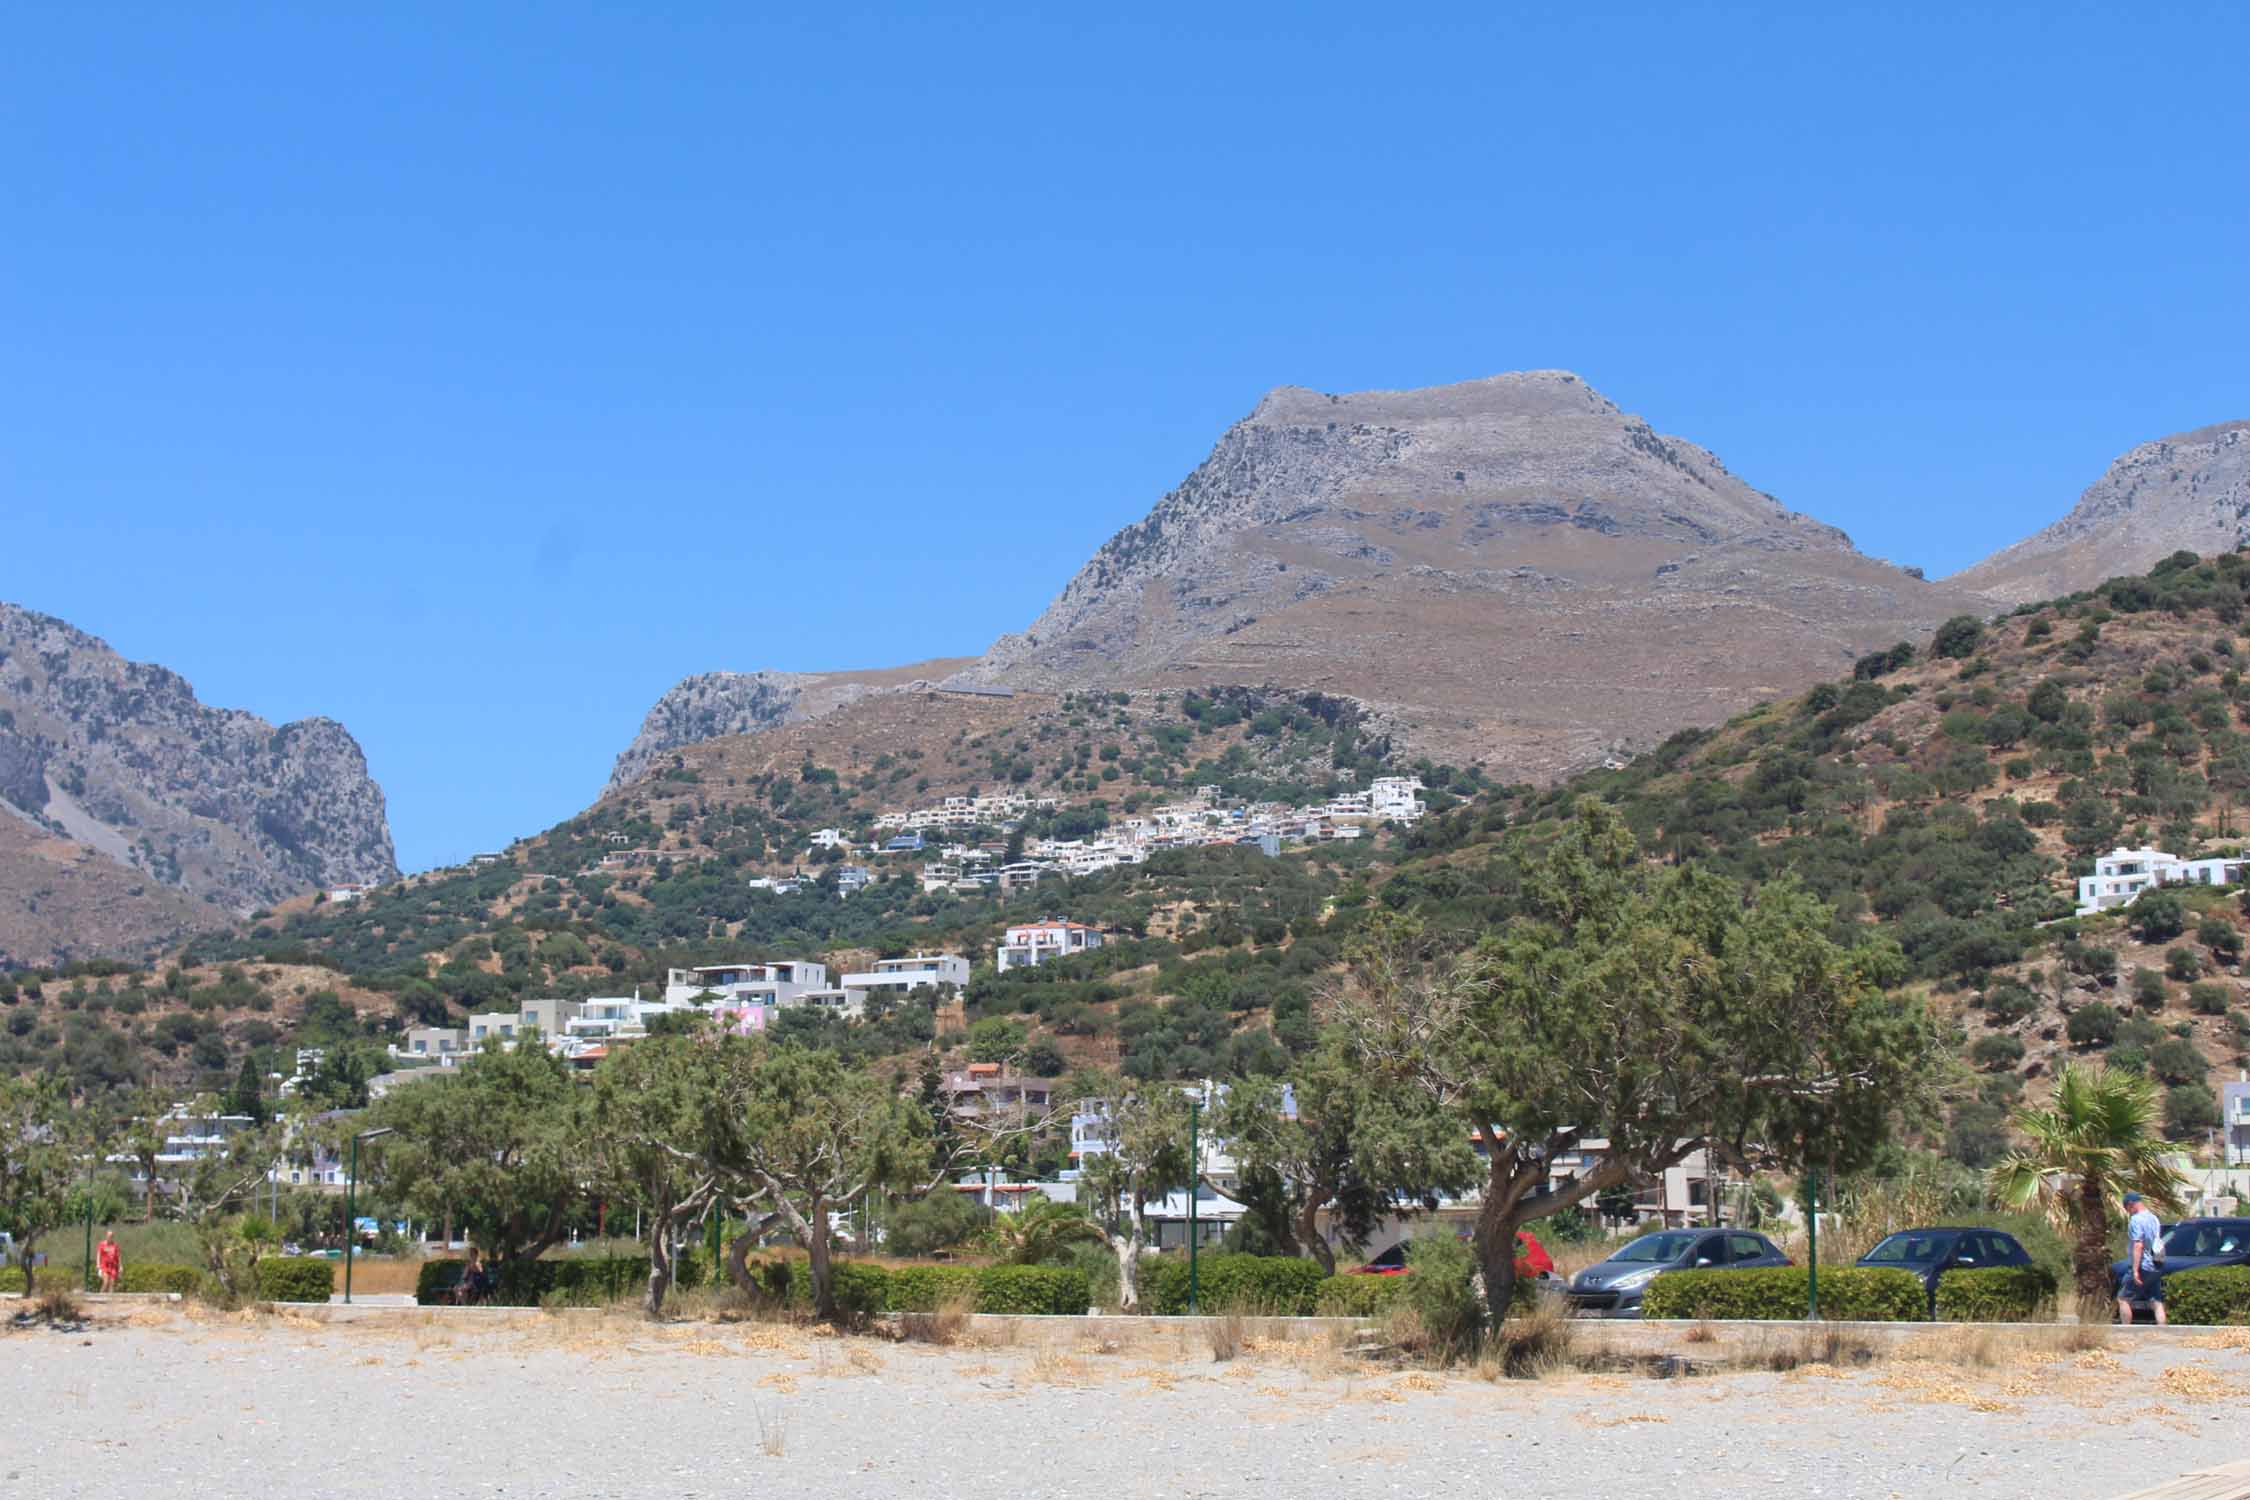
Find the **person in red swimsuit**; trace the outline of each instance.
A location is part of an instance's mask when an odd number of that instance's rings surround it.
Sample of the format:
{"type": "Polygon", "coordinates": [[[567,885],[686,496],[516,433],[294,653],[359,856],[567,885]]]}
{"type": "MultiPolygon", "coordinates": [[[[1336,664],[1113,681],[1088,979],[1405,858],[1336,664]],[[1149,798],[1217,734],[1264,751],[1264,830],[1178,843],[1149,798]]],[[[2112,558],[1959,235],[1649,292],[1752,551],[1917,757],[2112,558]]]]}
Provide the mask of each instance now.
{"type": "Polygon", "coordinates": [[[114,1230],[105,1230],[104,1236],[97,1249],[96,1259],[101,1291],[105,1293],[116,1292],[121,1275],[121,1250],[114,1239],[114,1230]]]}

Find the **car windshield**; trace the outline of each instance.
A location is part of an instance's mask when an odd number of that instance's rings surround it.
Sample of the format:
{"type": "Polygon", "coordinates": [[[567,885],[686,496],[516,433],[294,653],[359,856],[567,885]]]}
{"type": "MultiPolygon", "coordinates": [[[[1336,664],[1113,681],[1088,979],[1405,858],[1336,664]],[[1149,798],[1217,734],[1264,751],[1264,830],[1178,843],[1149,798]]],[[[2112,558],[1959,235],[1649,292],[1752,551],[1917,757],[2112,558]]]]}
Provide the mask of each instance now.
{"type": "Polygon", "coordinates": [[[2179,1226],[2165,1241],[2165,1252],[2168,1256],[2215,1257],[2241,1253],[2250,1247],[2250,1221],[2219,1221],[2179,1226]]]}
{"type": "Polygon", "coordinates": [[[1665,1232],[1646,1236],[1631,1243],[1609,1258],[1615,1262],[1660,1263],[1679,1259],[1700,1239],[1700,1234],[1687,1232],[1665,1232]]]}
{"type": "Polygon", "coordinates": [[[1935,1261],[1942,1258],[1951,1246],[1952,1235],[1926,1232],[1902,1232],[1888,1236],[1862,1258],[1865,1263],[1915,1263],[1935,1261]]]}

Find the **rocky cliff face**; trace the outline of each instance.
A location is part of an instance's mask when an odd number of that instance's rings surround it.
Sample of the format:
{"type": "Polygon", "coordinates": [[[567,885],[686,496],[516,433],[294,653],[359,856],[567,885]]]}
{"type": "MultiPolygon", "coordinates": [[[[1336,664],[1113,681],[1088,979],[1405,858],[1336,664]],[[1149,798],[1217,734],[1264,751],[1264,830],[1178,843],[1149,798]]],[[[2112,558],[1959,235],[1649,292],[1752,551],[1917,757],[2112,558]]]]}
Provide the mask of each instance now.
{"type": "Polygon", "coordinates": [[[819,717],[869,694],[913,689],[959,670],[965,662],[951,658],[884,670],[818,673],[721,671],[688,676],[665,692],[650,709],[634,739],[616,760],[604,795],[640,780],[668,751],[705,740],[760,731],[819,717]]]}
{"type": "Polygon", "coordinates": [[[2250,422],[2229,422],[2142,444],[2121,456],[2060,521],[1946,580],[2011,604],[2054,598],[2091,587],[2113,576],[2139,574],[2177,550],[2207,555],[2230,551],[2250,541],[2250,422]]]}
{"type": "Polygon", "coordinates": [[[11,912],[8,960],[38,963],[48,953],[112,952],[169,939],[194,915],[211,925],[326,883],[390,880],[398,874],[382,796],[354,739],[336,722],[318,717],[277,727],[251,714],[204,706],[183,678],[161,666],[124,660],[103,642],[49,616],[0,603],[0,810],[46,858],[0,861],[0,907],[11,912]],[[98,932],[65,918],[46,865],[77,867],[76,887],[100,893],[98,932]],[[134,888],[147,900],[147,923],[133,922],[134,888]],[[119,870],[116,877],[83,866],[96,857],[119,870]],[[34,919],[44,889],[50,922],[34,919]]]}
{"type": "Polygon", "coordinates": [[[1452,758],[1481,760],[1504,774],[1543,778],[1720,718],[1759,698],[1838,673],[1856,653],[1921,634],[1952,613],[1989,611],[1987,602],[1859,554],[1841,531],[1793,511],[1740,480],[1704,448],[1658,433],[1567,372],[1542,370],[1423,390],[1329,395],[1289,386],[1270,393],[1150,515],[1107,542],[1027,631],[999,640],[958,682],[1047,689],[1116,684],[1274,683],[1351,695],[1401,725],[1415,744],[1452,758]]]}

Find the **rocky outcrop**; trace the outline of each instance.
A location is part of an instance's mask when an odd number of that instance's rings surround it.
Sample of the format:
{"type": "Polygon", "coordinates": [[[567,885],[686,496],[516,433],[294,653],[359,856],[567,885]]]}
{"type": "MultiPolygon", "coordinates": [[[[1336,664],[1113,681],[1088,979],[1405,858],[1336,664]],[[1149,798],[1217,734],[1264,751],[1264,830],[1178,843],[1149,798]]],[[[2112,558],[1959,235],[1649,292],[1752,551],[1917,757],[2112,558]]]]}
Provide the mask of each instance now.
{"type": "Polygon", "coordinates": [[[2250,421],[2214,425],[2139,445],[2117,459],[2061,520],[1946,580],[2012,605],[2053,598],[2091,587],[2111,577],[2141,574],[2171,553],[2184,550],[2204,555],[2232,551],[2250,540],[2250,421]]]}
{"type": "Polygon", "coordinates": [[[647,775],[667,752],[704,740],[756,732],[819,717],[870,694],[918,689],[959,669],[964,662],[950,658],[895,669],[816,673],[768,671],[718,671],[686,677],[663,694],[650,709],[633,741],[618,756],[603,794],[613,793],[647,775]]]}
{"type": "MultiPolygon", "coordinates": [[[[130,900],[109,889],[161,891],[218,922],[325,884],[387,881],[398,874],[381,791],[370,778],[362,751],[343,726],[322,717],[276,726],[252,714],[204,706],[181,676],[161,666],[124,660],[102,641],[49,616],[0,603],[0,807],[48,850],[75,844],[134,876],[102,885],[105,932],[124,933],[130,900]]],[[[0,904],[33,899],[10,886],[49,878],[27,860],[0,867],[0,904]]],[[[177,932],[183,907],[167,898],[151,914],[150,941],[177,932]]],[[[39,937],[40,924],[18,925],[16,959],[39,937]]]]}

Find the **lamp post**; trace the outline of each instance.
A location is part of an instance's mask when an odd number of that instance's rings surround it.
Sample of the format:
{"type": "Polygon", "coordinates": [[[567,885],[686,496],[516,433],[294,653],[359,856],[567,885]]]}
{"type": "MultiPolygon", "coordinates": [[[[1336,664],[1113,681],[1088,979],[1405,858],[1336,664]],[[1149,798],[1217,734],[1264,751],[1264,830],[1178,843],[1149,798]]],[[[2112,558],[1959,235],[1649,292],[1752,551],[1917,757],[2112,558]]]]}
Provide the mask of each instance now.
{"type": "Polygon", "coordinates": [[[1189,1298],[1189,1314],[1194,1315],[1199,1312],[1198,1256],[1199,1245],[1198,1188],[1200,1176],[1200,1163],[1198,1133],[1200,1099],[1190,1098],[1190,1156],[1188,1194],[1188,1230],[1190,1275],[1189,1298]]]}
{"type": "Polygon", "coordinates": [[[348,1171],[345,1234],[346,1269],[344,1299],[348,1306],[352,1301],[352,1273],[356,1235],[356,1187],[358,1150],[361,1142],[393,1133],[393,1127],[380,1127],[352,1135],[348,1171]]]}

